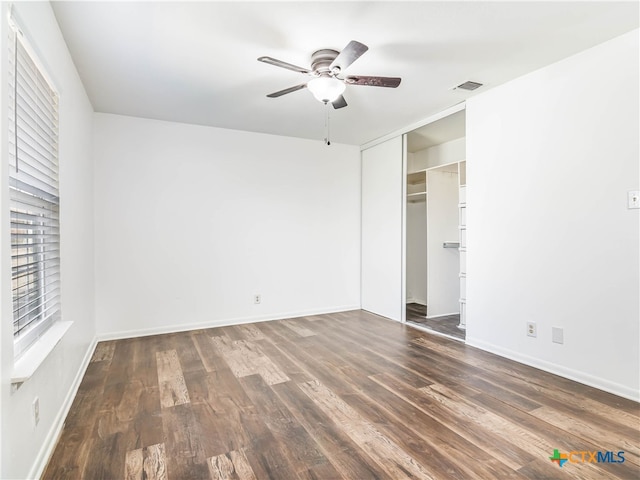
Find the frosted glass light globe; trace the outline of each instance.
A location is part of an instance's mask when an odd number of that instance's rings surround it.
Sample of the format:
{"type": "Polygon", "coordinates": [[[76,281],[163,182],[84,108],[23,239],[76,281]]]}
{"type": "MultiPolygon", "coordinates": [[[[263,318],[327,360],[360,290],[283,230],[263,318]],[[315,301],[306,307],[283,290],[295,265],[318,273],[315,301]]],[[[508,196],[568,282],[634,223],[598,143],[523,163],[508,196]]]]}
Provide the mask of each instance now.
{"type": "Polygon", "coordinates": [[[336,78],[324,76],[313,79],[307,83],[307,87],[318,101],[325,103],[335,101],[344,92],[346,87],[344,83],[336,78]]]}

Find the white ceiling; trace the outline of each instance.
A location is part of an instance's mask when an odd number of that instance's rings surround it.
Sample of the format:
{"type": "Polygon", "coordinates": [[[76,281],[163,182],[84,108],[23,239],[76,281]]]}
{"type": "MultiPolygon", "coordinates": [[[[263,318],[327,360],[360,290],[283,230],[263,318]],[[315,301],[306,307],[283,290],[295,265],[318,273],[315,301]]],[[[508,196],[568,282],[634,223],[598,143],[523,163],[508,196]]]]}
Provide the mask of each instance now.
{"type": "Polygon", "coordinates": [[[352,38],[369,46],[369,50],[344,73],[403,77],[398,89],[348,85],[345,95],[349,107],[331,111],[332,141],[359,145],[417,122],[492,87],[638,27],[638,2],[449,2],[333,2],[72,2],[54,1],[51,5],[95,111],[321,140],[324,136],[324,106],[304,89],[273,100],[265,94],[308,81],[306,76],[256,61],[258,56],[270,56],[307,68],[312,51],[323,48],[342,49],[352,38]],[[472,93],[452,88],[469,79],[486,85],[472,93]]]}

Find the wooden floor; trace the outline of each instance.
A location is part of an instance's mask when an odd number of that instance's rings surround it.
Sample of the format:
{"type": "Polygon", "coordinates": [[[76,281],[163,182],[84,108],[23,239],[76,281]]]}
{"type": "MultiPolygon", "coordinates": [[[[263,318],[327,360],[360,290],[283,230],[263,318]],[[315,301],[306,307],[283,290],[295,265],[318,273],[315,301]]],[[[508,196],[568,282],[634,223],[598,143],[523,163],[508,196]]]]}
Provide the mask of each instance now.
{"type": "Polygon", "coordinates": [[[360,311],[99,343],[72,406],[59,442],[44,474],[44,479],[358,479],[501,479],[505,478],[572,479],[640,478],[640,404],[480,351],[453,340],[430,334],[360,311]],[[556,449],[561,453],[602,451],[623,452],[624,463],[590,463],[586,453],[584,462],[559,464],[550,460],[556,449]]]}
{"type": "Polygon", "coordinates": [[[435,318],[427,318],[427,307],[416,303],[408,303],[406,306],[406,321],[412,323],[417,324],[432,331],[452,337],[461,340],[465,340],[465,329],[458,328],[460,321],[460,314],[448,315],[435,318]]]}

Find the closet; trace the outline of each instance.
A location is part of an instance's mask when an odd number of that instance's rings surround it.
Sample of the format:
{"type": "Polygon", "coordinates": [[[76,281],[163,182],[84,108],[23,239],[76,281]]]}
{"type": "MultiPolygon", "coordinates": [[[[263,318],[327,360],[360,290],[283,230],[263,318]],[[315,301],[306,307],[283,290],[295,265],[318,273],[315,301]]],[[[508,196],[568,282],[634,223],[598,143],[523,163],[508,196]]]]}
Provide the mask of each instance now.
{"type": "Polygon", "coordinates": [[[419,128],[406,134],[406,188],[405,265],[406,317],[407,321],[449,336],[464,339],[466,296],[466,172],[465,111],[462,110],[419,128]]]}
{"type": "Polygon", "coordinates": [[[421,126],[371,142],[362,147],[361,306],[364,310],[401,322],[406,322],[460,339],[464,338],[466,319],[466,163],[465,111],[461,103],[427,120],[421,126]]]}

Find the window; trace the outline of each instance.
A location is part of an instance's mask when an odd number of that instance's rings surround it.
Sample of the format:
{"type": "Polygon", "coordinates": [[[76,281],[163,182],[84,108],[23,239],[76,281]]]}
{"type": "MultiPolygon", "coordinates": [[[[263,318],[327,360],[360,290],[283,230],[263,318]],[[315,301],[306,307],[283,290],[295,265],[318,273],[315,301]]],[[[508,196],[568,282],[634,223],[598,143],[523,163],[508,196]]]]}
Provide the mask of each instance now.
{"type": "Polygon", "coordinates": [[[10,31],[9,73],[8,144],[12,271],[13,322],[15,356],[19,355],[60,317],[60,251],[59,218],[58,165],[58,96],[21,40],[19,32],[10,31]]]}

